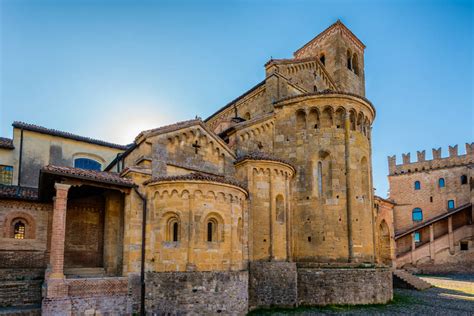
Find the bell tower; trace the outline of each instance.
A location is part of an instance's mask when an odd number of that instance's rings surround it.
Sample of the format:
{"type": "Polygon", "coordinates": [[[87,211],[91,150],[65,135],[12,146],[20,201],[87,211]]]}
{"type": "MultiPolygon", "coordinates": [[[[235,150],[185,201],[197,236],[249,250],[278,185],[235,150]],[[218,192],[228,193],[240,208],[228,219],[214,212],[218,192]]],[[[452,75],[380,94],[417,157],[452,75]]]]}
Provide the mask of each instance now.
{"type": "Polygon", "coordinates": [[[364,59],[364,53],[365,45],[339,20],[295,52],[293,57],[297,60],[317,57],[323,65],[334,81],[337,87],[338,91],[352,93],[365,97],[364,59]]]}

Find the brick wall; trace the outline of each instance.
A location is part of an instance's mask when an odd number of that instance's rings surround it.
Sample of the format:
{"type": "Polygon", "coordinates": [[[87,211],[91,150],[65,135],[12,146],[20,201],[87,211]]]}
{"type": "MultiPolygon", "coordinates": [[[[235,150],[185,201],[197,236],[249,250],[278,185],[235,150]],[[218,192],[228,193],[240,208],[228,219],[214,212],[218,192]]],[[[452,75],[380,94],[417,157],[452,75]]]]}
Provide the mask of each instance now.
{"type": "Polygon", "coordinates": [[[41,304],[41,288],[44,276],[44,269],[0,269],[0,307],[16,307],[36,305],[36,306],[41,304]]]}
{"type": "Polygon", "coordinates": [[[219,313],[237,315],[246,315],[248,307],[248,273],[245,271],[237,272],[166,272],[156,273],[150,272],[146,274],[146,312],[161,315],[169,313],[174,315],[189,314],[187,313],[206,315],[219,313]]]}

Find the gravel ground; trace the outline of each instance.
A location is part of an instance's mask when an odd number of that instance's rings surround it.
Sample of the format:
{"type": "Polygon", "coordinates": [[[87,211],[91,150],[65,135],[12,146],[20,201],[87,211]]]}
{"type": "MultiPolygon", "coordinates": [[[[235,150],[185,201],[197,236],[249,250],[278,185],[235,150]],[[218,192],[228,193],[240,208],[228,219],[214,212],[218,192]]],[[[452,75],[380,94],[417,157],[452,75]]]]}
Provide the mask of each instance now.
{"type": "Polygon", "coordinates": [[[422,276],[422,278],[435,286],[435,287],[422,291],[403,289],[395,289],[394,294],[394,301],[386,305],[356,306],[333,306],[321,308],[299,308],[295,310],[269,311],[264,312],[262,311],[251,313],[254,315],[286,315],[290,314],[297,315],[441,315],[445,316],[458,315],[474,315],[474,275],[450,275],[448,276],[422,276]]]}

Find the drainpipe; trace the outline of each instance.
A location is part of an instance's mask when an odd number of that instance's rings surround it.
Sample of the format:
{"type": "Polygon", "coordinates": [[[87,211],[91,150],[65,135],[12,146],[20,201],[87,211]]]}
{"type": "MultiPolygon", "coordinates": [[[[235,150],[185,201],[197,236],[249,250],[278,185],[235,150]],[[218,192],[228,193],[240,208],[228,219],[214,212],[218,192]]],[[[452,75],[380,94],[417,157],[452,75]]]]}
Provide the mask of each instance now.
{"type": "Polygon", "coordinates": [[[147,204],[146,197],[142,194],[139,191],[136,187],[133,188],[142,201],[143,208],[142,213],[142,236],[141,259],[141,267],[140,276],[141,294],[140,311],[140,315],[145,316],[145,258],[146,226],[147,204]]]}
{"type": "Polygon", "coordinates": [[[19,159],[18,176],[18,187],[21,187],[21,177],[22,165],[23,147],[23,137],[24,131],[22,127],[21,129],[20,146],[19,159]]]}

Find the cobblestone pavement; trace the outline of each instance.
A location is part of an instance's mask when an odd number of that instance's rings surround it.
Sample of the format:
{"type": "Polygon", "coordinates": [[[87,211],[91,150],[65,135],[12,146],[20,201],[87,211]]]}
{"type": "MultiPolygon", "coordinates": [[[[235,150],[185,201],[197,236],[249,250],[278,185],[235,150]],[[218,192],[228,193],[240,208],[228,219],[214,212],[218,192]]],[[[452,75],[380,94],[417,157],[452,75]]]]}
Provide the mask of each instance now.
{"type": "Polygon", "coordinates": [[[252,314],[257,315],[285,315],[289,314],[296,315],[431,315],[429,316],[438,315],[448,316],[455,315],[474,315],[474,275],[450,275],[448,276],[422,276],[422,278],[435,286],[435,287],[422,291],[403,289],[395,289],[394,294],[394,301],[386,305],[356,306],[333,306],[321,308],[300,308],[293,310],[258,312],[252,314]]]}

